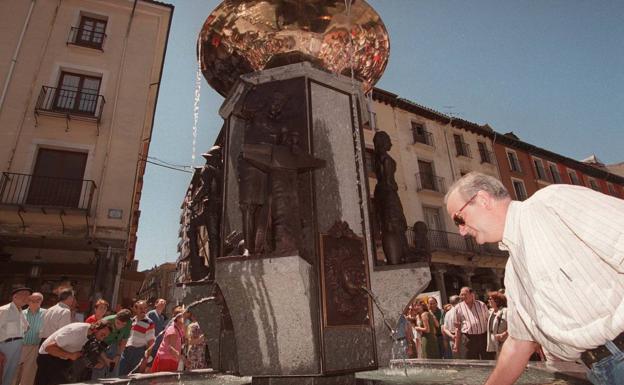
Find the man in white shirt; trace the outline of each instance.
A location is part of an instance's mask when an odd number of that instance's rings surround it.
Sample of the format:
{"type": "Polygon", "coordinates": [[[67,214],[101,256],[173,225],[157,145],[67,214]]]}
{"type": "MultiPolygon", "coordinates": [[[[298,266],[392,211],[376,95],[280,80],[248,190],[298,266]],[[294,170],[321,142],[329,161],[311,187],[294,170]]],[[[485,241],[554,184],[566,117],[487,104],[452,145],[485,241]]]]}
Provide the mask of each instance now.
{"type": "Polygon", "coordinates": [[[0,352],[4,357],[4,368],[0,385],[10,385],[20,361],[23,339],[24,335],[28,329],[28,323],[22,311],[22,307],[26,305],[32,290],[26,287],[18,287],[12,291],[12,302],[6,305],[0,307],[0,352]]]}
{"type": "Polygon", "coordinates": [[[442,331],[448,338],[451,349],[452,358],[457,359],[466,359],[466,337],[461,335],[461,342],[456,350],[455,340],[457,328],[456,325],[456,314],[457,306],[460,302],[460,298],[458,295],[454,295],[449,298],[449,303],[453,306],[444,316],[444,321],[442,327],[442,331]]]}
{"type": "Polygon", "coordinates": [[[503,346],[495,369],[487,381],[487,385],[505,385],[513,383],[521,375],[538,342],[551,354],[563,360],[573,361],[580,360],[589,368],[588,377],[594,384],[617,385],[624,383],[624,241],[624,200],[602,194],[584,187],[557,184],[541,189],[524,202],[512,201],[505,187],[495,178],[473,171],[454,183],[445,197],[446,207],[462,235],[475,237],[477,243],[498,242],[510,252],[505,274],[506,294],[508,298],[508,338],[503,346]]]}
{"type": "Polygon", "coordinates": [[[103,319],[92,324],[84,323],[72,323],[63,327],[56,331],[43,342],[39,350],[37,361],[38,366],[35,381],[35,385],[56,385],[68,382],[68,373],[71,367],[71,363],[82,356],[82,350],[91,335],[97,340],[102,341],[111,333],[111,325],[103,319]]]}
{"type": "Polygon", "coordinates": [[[39,334],[42,341],[46,339],[56,331],[65,326],[72,323],[71,308],[74,302],[74,294],[72,289],[67,288],[60,291],[59,296],[59,302],[55,305],[47,309],[43,317],[43,324],[39,334]]]}

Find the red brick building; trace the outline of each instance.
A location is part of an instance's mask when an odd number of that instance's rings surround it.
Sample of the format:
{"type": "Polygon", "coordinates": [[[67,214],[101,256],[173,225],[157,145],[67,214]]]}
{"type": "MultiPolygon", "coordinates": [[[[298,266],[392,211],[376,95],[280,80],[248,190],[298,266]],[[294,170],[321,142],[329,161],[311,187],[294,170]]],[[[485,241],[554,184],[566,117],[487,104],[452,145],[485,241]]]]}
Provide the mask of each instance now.
{"type": "Polygon", "coordinates": [[[575,160],[552,152],[522,141],[513,133],[502,134],[494,133],[493,147],[498,163],[501,180],[510,192],[514,199],[523,200],[530,196],[538,190],[550,184],[557,183],[580,185],[620,198],[624,198],[624,177],[610,172],[605,169],[595,165],[575,160]]]}

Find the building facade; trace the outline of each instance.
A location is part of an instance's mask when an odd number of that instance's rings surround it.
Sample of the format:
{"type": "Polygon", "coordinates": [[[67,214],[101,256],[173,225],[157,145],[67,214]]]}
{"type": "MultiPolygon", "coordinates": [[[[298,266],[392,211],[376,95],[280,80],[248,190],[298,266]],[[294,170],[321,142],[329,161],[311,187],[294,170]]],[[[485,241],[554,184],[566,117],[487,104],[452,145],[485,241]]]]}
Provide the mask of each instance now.
{"type": "Polygon", "coordinates": [[[123,269],[131,265],[134,255],[142,183],[172,15],[173,6],[155,1],[42,0],[37,1],[3,2],[0,7],[0,83],[3,87],[0,96],[0,263],[0,296],[5,300],[13,285],[27,284],[51,297],[60,282],[69,282],[76,290],[81,310],[86,309],[94,298],[103,297],[115,304],[119,296],[123,269]]]}

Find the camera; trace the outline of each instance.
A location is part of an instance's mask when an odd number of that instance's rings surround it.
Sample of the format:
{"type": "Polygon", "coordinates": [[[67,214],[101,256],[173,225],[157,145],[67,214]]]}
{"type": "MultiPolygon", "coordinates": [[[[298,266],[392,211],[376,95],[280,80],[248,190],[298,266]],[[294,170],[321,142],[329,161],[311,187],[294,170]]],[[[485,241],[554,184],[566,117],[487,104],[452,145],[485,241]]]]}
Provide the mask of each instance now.
{"type": "Polygon", "coordinates": [[[101,353],[105,351],[109,347],[105,342],[97,340],[94,335],[89,335],[87,341],[82,348],[82,356],[85,361],[88,368],[94,368],[100,361],[101,353]]]}

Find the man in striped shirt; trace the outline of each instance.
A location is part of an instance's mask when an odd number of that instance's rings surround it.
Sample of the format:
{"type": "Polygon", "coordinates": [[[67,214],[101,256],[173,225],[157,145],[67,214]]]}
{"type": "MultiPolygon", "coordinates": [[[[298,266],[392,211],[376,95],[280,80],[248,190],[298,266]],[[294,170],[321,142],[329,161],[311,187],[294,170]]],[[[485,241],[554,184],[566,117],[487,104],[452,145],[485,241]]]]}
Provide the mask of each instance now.
{"type": "Polygon", "coordinates": [[[15,385],[33,385],[37,368],[37,359],[40,342],[39,333],[43,324],[43,316],[46,310],[41,308],[41,304],[44,298],[41,293],[35,292],[28,298],[28,308],[22,311],[27,320],[29,325],[29,329],[24,336],[22,348],[20,364],[13,383],[15,385]]]}
{"type": "Polygon", "coordinates": [[[133,309],[135,316],[132,323],[130,334],[126,347],[121,356],[119,371],[119,376],[124,376],[130,373],[141,361],[144,356],[147,347],[151,346],[154,342],[155,334],[155,326],[151,319],[146,316],[147,310],[147,302],[140,300],[134,303],[133,309]]]}
{"type": "Polygon", "coordinates": [[[497,178],[474,172],[466,175],[453,184],[445,197],[446,207],[462,235],[471,235],[480,244],[488,242],[500,242],[500,247],[509,251],[505,275],[506,294],[508,298],[508,337],[500,353],[495,369],[488,379],[486,385],[512,385],[521,374],[538,343],[551,355],[567,361],[581,361],[588,367],[588,378],[596,385],[622,385],[624,381],[624,200],[603,194],[584,187],[558,184],[545,187],[523,202],[512,201],[507,190],[497,178]]]}
{"type": "Polygon", "coordinates": [[[469,287],[463,287],[460,291],[460,298],[463,300],[457,306],[455,310],[455,321],[456,329],[453,353],[459,353],[459,347],[461,342],[465,343],[466,359],[487,359],[487,330],[488,310],[486,305],[481,301],[475,299],[475,295],[473,289],[469,287]],[[462,339],[462,334],[466,337],[462,339]]]}

